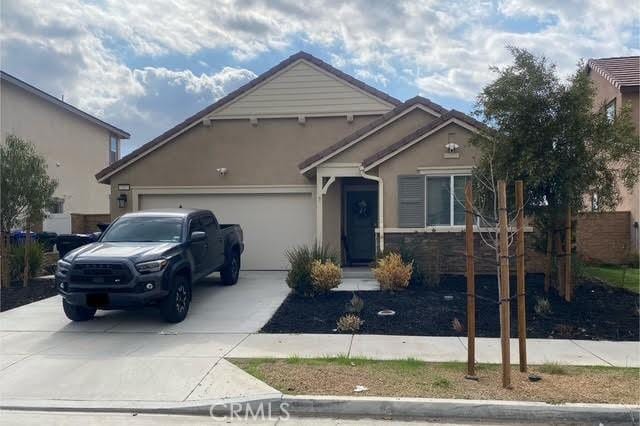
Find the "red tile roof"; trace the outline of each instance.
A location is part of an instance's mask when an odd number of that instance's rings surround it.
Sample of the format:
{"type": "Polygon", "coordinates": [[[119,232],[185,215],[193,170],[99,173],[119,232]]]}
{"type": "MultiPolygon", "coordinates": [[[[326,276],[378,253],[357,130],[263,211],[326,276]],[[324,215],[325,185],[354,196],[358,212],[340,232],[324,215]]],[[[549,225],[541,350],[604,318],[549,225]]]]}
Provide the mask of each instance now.
{"type": "Polygon", "coordinates": [[[617,88],[640,86],[640,56],[630,56],[628,57],[617,57],[594,59],[590,59],[587,64],[587,68],[595,70],[603,76],[617,88]]]}

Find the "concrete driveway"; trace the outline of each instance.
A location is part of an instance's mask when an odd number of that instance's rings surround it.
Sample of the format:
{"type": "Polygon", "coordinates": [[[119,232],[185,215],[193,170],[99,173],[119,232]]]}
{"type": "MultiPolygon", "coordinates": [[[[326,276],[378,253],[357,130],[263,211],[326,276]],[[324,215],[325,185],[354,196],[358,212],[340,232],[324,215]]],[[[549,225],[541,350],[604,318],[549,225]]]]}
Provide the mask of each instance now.
{"type": "Polygon", "coordinates": [[[248,396],[269,394],[275,391],[235,367],[222,358],[252,333],[257,332],[278,308],[288,293],[282,272],[242,272],[237,286],[223,287],[216,276],[208,279],[194,287],[193,301],[187,319],[180,324],[166,324],[156,310],[151,308],[143,311],[99,311],[95,319],[82,323],[71,323],[62,312],[61,299],[57,296],[8,311],[0,314],[0,395],[3,405],[12,400],[167,401],[209,400],[242,394],[248,396]]]}

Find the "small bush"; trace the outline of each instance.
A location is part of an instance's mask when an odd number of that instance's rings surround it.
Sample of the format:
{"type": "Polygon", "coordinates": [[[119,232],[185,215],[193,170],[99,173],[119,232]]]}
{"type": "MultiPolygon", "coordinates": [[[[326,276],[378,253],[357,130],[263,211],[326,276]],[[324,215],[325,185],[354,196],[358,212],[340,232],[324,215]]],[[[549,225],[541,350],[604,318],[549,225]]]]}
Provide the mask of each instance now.
{"type": "Polygon", "coordinates": [[[568,338],[572,337],[575,331],[575,327],[571,325],[567,324],[559,324],[554,327],[554,330],[558,336],[564,338],[568,338]]]}
{"type": "Polygon", "coordinates": [[[459,333],[463,333],[464,331],[464,327],[463,325],[458,318],[454,318],[452,321],[452,327],[455,332],[459,333]]]}
{"type": "MultiPolygon", "coordinates": [[[[17,245],[11,246],[9,254],[9,261],[11,280],[23,280],[25,247],[24,244],[17,245]]],[[[39,272],[43,264],[44,252],[42,246],[35,242],[28,245],[29,271],[29,278],[36,276],[39,272]]]]}
{"type": "Polygon", "coordinates": [[[537,298],[536,299],[536,303],[534,307],[534,311],[539,315],[547,315],[551,313],[552,312],[551,308],[551,304],[547,298],[539,297],[537,298]]]}
{"type": "Polygon", "coordinates": [[[340,318],[337,322],[337,331],[342,332],[355,333],[359,331],[361,326],[362,326],[363,322],[358,316],[351,314],[346,314],[340,318]]]}
{"type": "Polygon", "coordinates": [[[331,261],[337,264],[337,258],[327,247],[315,245],[311,247],[307,246],[303,246],[297,247],[286,252],[290,265],[286,280],[287,285],[296,293],[302,295],[309,296],[313,295],[313,288],[311,274],[312,261],[317,260],[324,262],[331,261]]]}
{"type": "Polygon", "coordinates": [[[436,387],[446,389],[451,387],[451,383],[448,379],[440,377],[437,377],[433,382],[433,386],[436,387]]]}
{"type": "Polygon", "coordinates": [[[631,252],[627,257],[626,262],[629,267],[635,268],[639,268],[640,266],[640,253],[636,251],[637,252],[631,252]]]}
{"type": "Polygon", "coordinates": [[[567,375],[568,373],[567,369],[563,366],[558,364],[559,363],[545,363],[539,367],[539,371],[543,373],[554,375],[567,375]]]}
{"type": "Polygon", "coordinates": [[[405,289],[408,287],[412,275],[413,267],[413,262],[404,263],[399,253],[391,253],[377,261],[377,266],[373,271],[376,279],[379,283],[382,290],[395,291],[405,289]]]}
{"type": "Polygon", "coordinates": [[[364,302],[362,298],[358,297],[354,292],[352,297],[348,303],[347,304],[346,311],[350,313],[359,314],[362,310],[364,306],[364,302]]]}
{"type": "Polygon", "coordinates": [[[311,272],[312,286],[314,293],[319,294],[326,293],[340,285],[342,281],[342,273],[341,268],[331,261],[322,262],[319,260],[313,260],[311,268],[311,272]]]}

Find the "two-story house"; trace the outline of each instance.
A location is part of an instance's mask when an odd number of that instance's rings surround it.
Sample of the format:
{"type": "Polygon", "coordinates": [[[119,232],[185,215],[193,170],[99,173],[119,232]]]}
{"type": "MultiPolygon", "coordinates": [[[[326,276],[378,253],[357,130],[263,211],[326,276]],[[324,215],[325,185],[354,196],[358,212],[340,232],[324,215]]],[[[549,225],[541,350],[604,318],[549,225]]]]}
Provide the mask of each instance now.
{"type": "Polygon", "coordinates": [[[109,188],[96,182],[93,174],[120,159],[120,141],[131,137],[128,133],[85,112],[7,73],[1,71],[0,100],[1,119],[0,124],[0,132],[3,142],[8,134],[13,134],[34,144],[37,150],[47,161],[49,175],[59,182],[50,214],[43,223],[43,230],[61,233],[71,232],[71,214],[107,214],[109,210],[109,188]]]}
{"type": "MultiPolygon", "coordinates": [[[[619,114],[624,105],[630,105],[636,132],[640,132],[640,56],[632,56],[628,57],[617,57],[594,59],[590,59],[587,64],[587,70],[596,88],[596,97],[594,103],[594,108],[599,110],[604,108],[607,114],[612,118],[619,114]]],[[[630,193],[626,188],[621,187],[622,200],[618,206],[617,211],[629,211],[631,215],[630,220],[630,247],[636,251],[639,247],[639,227],[638,222],[640,218],[640,186],[637,182],[630,193]]]]}

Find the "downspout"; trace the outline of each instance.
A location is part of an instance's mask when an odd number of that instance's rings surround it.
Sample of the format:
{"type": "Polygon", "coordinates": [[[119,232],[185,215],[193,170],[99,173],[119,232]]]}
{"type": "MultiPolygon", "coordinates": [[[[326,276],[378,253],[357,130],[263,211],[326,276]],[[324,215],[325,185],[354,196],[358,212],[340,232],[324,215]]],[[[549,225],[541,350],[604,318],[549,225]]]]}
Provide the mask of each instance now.
{"type": "Polygon", "coordinates": [[[379,253],[384,251],[384,217],[383,210],[384,212],[383,197],[383,181],[380,177],[373,175],[366,174],[363,166],[360,166],[360,173],[362,178],[375,181],[378,183],[378,213],[379,241],[378,245],[379,249],[379,253]]]}

